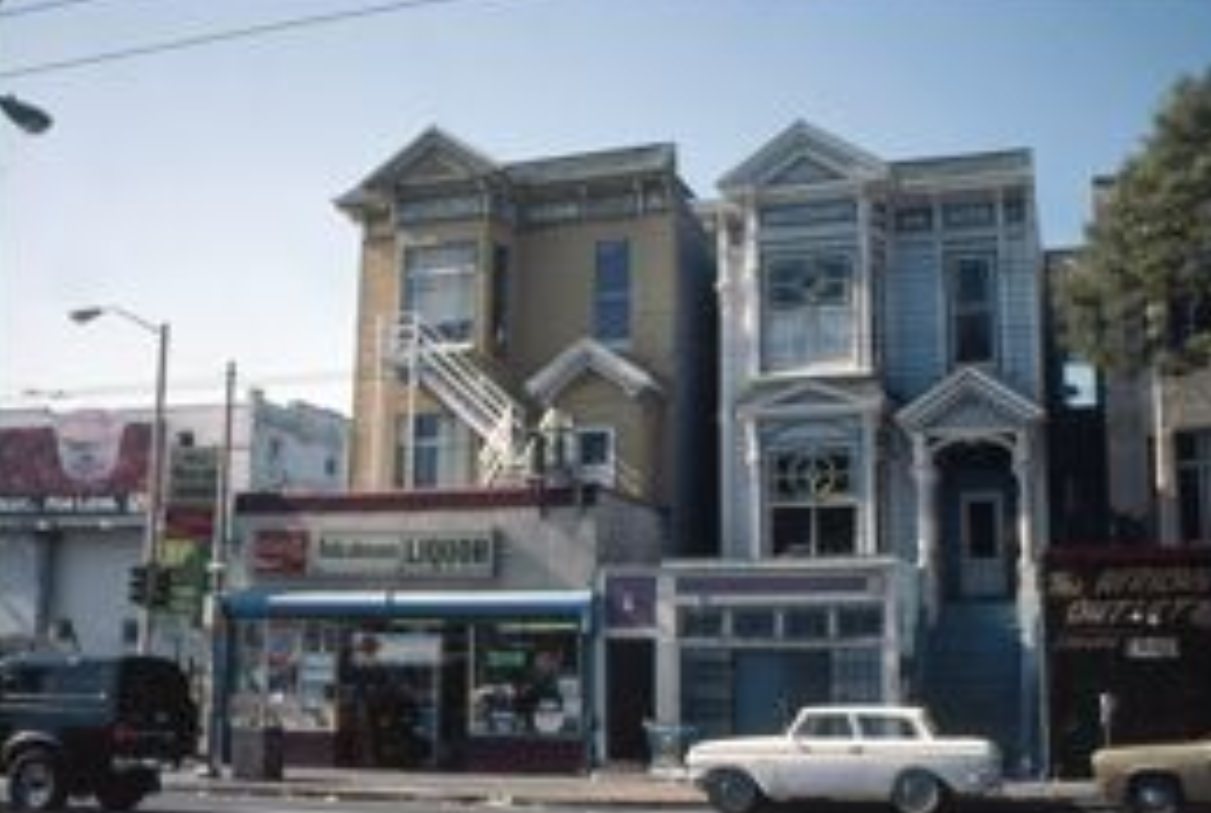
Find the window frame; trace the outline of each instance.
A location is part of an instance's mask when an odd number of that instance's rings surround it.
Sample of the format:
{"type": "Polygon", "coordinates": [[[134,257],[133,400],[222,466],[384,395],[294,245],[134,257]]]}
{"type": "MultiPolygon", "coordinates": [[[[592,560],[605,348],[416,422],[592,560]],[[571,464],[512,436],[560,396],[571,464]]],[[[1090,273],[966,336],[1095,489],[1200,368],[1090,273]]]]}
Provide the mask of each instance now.
{"type": "Polygon", "coordinates": [[[408,245],[403,247],[400,264],[401,278],[399,307],[402,313],[413,313],[445,339],[446,344],[458,347],[470,347],[473,343],[477,328],[477,279],[479,263],[479,247],[474,240],[455,240],[431,245],[408,245]],[[455,301],[461,311],[450,315],[429,313],[433,308],[418,300],[436,289],[451,284],[459,286],[455,293],[455,301]],[[453,258],[443,262],[423,263],[419,258],[428,255],[438,256],[441,252],[448,252],[453,258]],[[423,282],[435,287],[427,291],[419,290],[423,282]],[[462,257],[455,256],[460,252],[466,252],[462,257]]]}
{"type": "Polygon", "coordinates": [[[594,252],[594,266],[591,309],[591,336],[609,347],[624,347],[630,344],[633,333],[634,274],[631,242],[627,237],[596,240],[594,252]],[[621,266],[610,264],[621,256],[621,266]],[[617,273],[618,279],[609,278],[617,273]]]}
{"type": "Polygon", "coordinates": [[[769,244],[762,247],[758,275],[761,321],[759,348],[761,369],[767,373],[815,367],[842,367],[856,363],[859,337],[859,251],[852,245],[822,245],[798,247],[769,244]]]}
{"type": "Polygon", "coordinates": [[[948,356],[952,367],[967,366],[994,366],[999,356],[999,319],[1000,291],[996,251],[989,249],[950,251],[945,258],[948,329],[948,356]],[[986,295],[981,302],[969,302],[961,300],[963,269],[971,263],[982,263],[983,284],[986,295]],[[965,321],[982,318],[987,337],[987,352],[983,355],[961,345],[968,340],[964,338],[967,334],[962,325],[965,321]]]}
{"type": "Polygon", "coordinates": [[[803,556],[809,558],[858,555],[862,504],[860,492],[860,451],[854,443],[829,439],[817,439],[770,446],[763,450],[763,470],[767,525],[767,548],[772,556],[803,556]],[[778,488],[779,478],[800,475],[794,472],[789,475],[778,470],[784,458],[791,455],[818,460],[843,458],[845,462],[840,489],[823,491],[823,485],[811,482],[806,490],[792,491],[778,488]],[[783,545],[777,537],[777,512],[793,510],[811,511],[807,542],[783,545]],[[846,550],[824,550],[827,513],[840,510],[848,511],[851,532],[846,550]]]}

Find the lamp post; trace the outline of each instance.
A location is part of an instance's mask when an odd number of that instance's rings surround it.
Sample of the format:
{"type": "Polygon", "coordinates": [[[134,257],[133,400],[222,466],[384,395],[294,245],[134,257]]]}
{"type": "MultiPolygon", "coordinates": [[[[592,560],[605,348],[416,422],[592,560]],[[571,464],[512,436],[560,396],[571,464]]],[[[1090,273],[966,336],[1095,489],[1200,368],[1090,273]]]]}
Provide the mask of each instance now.
{"type": "MultiPolygon", "coordinates": [[[[147,515],[140,562],[154,574],[164,527],[165,422],[165,404],[167,359],[171,328],[167,322],[155,323],[120,307],[109,305],[82,308],[71,311],[68,316],[74,321],[82,325],[106,314],[117,316],[157,336],[157,358],[151,451],[151,474],[148,489],[147,515]]],[[[140,610],[137,650],[141,654],[147,654],[151,648],[154,618],[150,600],[140,610]]]]}
{"type": "Polygon", "coordinates": [[[37,107],[21,100],[10,94],[0,96],[0,108],[9,120],[24,131],[31,134],[41,134],[51,127],[53,120],[49,114],[37,107]]]}

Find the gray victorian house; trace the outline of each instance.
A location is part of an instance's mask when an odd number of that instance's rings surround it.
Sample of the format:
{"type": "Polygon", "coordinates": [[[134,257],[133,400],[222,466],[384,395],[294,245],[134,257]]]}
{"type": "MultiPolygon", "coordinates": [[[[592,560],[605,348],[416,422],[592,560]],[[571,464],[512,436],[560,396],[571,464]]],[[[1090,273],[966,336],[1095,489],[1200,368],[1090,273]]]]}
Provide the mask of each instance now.
{"type": "MultiPolygon", "coordinates": [[[[926,703],[944,729],[988,736],[1000,743],[1013,767],[1042,765],[1038,559],[1046,538],[1046,464],[1042,428],[1041,262],[1031,153],[1015,150],[887,162],[801,121],[783,131],[723,178],[715,217],[719,266],[721,373],[721,553],[736,571],[796,571],[795,600],[833,609],[817,632],[827,679],[800,670],[801,658],[776,656],[794,625],[785,613],[758,665],[752,645],[734,650],[733,661],[760,675],[750,685],[775,690],[786,705],[859,699],[926,703]],[[860,630],[846,627],[846,608],[882,592],[887,613],[860,630]],[[873,648],[870,658],[854,660],[855,647],[873,648]]],[[[729,722],[734,731],[749,728],[739,699],[729,722]]]]}

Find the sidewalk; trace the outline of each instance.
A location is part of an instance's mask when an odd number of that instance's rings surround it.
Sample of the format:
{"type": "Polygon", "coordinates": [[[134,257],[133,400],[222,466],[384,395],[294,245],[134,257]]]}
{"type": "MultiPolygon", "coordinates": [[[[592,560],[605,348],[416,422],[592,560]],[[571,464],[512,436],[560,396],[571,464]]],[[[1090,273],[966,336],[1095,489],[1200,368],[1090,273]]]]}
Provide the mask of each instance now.
{"type": "Polygon", "coordinates": [[[451,773],[354,769],[286,767],[283,781],[238,780],[227,774],[218,778],[201,777],[190,767],[163,775],[163,790],[204,795],[309,798],[355,801],[443,801],[463,804],[530,805],[576,803],[607,806],[654,808],[700,807],[706,803],[703,795],[685,780],[655,776],[638,769],[608,769],[587,774],[555,775],[451,773]]]}
{"type": "MultiPolygon", "coordinates": [[[[261,781],[234,779],[227,775],[220,778],[198,777],[192,768],[165,774],[163,780],[165,791],[218,796],[247,796],[365,801],[443,801],[464,804],[518,805],[522,806],[572,804],[648,809],[706,807],[705,796],[682,778],[653,775],[639,769],[611,767],[587,774],[553,775],[446,773],[379,770],[287,767],[282,781],[261,781]]],[[[1007,782],[1003,801],[1032,810],[1056,810],[1093,807],[1099,804],[1094,786],[1088,782],[1007,782]]]]}

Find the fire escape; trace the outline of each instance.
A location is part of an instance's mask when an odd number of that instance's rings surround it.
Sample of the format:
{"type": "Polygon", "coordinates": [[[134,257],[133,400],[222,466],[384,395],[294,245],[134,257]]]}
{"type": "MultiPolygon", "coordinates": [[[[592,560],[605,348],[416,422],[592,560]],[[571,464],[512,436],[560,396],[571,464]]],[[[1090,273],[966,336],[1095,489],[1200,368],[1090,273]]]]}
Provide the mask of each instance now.
{"type": "Polygon", "coordinates": [[[387,337],[386,357],[392,363],[409,374],[413,401],[417,385],[422,386],[440,400],[481,439],[477,469],[480,482],[485,485],[511,481],[524,476],[530,463],[529,436],[526,423],[526,408],[476,364],[465,344],[452,342],[415,313],[409,312],[401,315],[387,337]]]}

